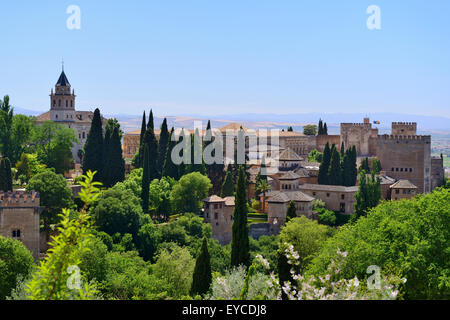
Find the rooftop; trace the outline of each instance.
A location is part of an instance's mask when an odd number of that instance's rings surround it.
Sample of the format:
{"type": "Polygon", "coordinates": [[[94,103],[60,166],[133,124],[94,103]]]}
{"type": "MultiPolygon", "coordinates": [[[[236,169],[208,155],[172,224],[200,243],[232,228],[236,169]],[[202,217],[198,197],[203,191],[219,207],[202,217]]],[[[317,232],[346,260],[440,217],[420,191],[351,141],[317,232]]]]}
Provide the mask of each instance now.
{"type": "Polygon", "coordinates": [[[394,183],[394,184],[390,186],[390,188],[395,189],[417,189],[417,187],[408,180],[400,180],[394,183]]]}

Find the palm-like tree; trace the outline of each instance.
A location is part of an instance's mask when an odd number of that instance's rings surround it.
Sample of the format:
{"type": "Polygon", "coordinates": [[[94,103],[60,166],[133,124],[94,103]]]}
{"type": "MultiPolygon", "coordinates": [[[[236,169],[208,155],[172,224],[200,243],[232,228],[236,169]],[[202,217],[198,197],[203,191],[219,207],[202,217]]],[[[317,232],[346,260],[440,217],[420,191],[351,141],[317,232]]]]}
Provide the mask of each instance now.
{"type": "Polygon", "coordinates": [[[262,179],[258,181],[256,186],[256,190],[260,195],[262,192],[263,196],[263,200],[262,211],[265,212],[265,206],[266,196],[266,192],[270,190],[270,186],[268,184],[266,180],[262,179]]]}

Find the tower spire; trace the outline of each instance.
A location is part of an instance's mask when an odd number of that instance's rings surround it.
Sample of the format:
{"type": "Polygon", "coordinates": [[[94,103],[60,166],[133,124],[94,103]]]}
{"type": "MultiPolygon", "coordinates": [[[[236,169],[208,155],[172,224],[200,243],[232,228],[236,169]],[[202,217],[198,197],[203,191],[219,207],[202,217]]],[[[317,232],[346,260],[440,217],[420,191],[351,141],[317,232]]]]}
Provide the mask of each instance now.
{"type": "Polygon", "coordinates": [[[62,59],[62,72],[64,72],[64,59],[62,59]]]}

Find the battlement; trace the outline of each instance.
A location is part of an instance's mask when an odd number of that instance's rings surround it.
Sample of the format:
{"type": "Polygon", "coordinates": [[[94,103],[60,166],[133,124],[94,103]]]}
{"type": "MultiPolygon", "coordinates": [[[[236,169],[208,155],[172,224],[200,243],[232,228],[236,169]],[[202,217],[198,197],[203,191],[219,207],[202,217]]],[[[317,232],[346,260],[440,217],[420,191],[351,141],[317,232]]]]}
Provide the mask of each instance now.
{"type": "Polygon", "coordinates": [[[429,135],[390,135],[384,134],[386,135],[378,135],[378,139],[385,140],[392,140],[411,141],[418,141],[431,142],[431,136],[429,135]]]}
{"type": "Polygon", "coordinates": [[[413,126],[417,126],[417,123],[415,122],[392,122],[392,125],[402,125],[413,126]]]}
{"type": "Polygon", "coordinates": [[[369,123],[341,123],[341,127],[369,127],[372,125],[369,123]]]}
{"type": "Polygon", "coordinates": [[[0,207],[15,207],[19,206],[24,207],[40,207],[40,194],[32,190],[31,193],[27,193],[24,191],[16,191],[11,192],[6,192],[0,191],[0,207]]]}

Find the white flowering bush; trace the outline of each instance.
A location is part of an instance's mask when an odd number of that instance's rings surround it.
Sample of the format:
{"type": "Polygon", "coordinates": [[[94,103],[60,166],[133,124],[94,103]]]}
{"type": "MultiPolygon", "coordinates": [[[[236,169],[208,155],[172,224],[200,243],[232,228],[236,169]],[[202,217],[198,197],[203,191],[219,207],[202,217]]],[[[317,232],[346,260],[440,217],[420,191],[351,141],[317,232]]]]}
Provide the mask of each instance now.
{"type": "MultiPolygon", "coordinates": [[[[281,299],[281,290],[285,293],[289,300],[394,300],[398,298],[400,285],[407,280],[392,275],[385,277],[381,276],[380,281],[375,289],[370,289],[356,277],[352,279],[340,279],[340,275],[341,267],[348,253],[342,252],[338,249],[337,259],[331,261],[326,275],[317,277],[313,276],[308,277],[298,274],[294,271],[295,267],[299,265],[299,256],[292,245],[285,244],[285,253],[289,263],[292,267],[291,272],[294,284],[288,281],[280,285],[278,278],[273,271],[271,273],[269,264],[260,254],[256,257],[255,262],[260,264],[266,268],[270,273],[270,281],[267,282],[267,292],[270,292],[270,296],[274,296],[278,299],[281,299]]],[[[263,295],[268,298],[268,294],[263,295]]]]}
{"type": "Polygon", "coordinates": [[[229,300],[246,299],[250,300],[257,299],[276,299],[277,297],[274,290],[269,290],[268,283],[272,283],[268,275],[258,272],[253,273],[250,278],[248,275],[252,272],[253,268],[247,273],[245,266],[240,266],[226,272],[224,276],[220,276],[214,279],[211,286],[211,293],[204,298],[207,300],[229,300]],[[245,297],[242,297],[242,291],[246,278],[248,281],[248,289],[245,297]]]}

